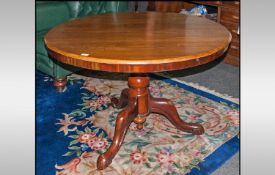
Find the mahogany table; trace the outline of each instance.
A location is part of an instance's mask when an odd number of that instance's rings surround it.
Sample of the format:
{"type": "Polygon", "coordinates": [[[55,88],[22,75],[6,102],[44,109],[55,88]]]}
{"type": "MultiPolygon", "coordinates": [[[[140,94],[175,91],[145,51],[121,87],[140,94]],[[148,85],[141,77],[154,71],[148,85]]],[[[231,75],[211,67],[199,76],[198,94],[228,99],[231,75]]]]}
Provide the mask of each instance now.
{"type": "Polygon", "coordinates": [[[97,163],[97,167],[100,171],[108,166],[122,145],[125,135],[131,123],[136,122],[137,128],[142,129],[147,116],[151,113],[157,113],[161,114],[180,130],[197,135],[203,134],[205,129],[199,124],[191,123],[187,123],[181,120],[173,103],[168,99],[152,97],[148,89],[150,79],[147,73],[166,71],[188,68],[207,63],[221,56],[227,49],[231,40],[231,35],[227,29],[219,24],[204,18],[188,16],[172,13],[146,12],[148,13],[126,13],[106,14],[94,16],[89,16],[70,21],[60,25],[50,30],[45,37],[45,42],[49,55],[60,62],[87,69],[114,72],[120,72],[131,73],[128,79],[129,88],[123,90],[119,99],[113,98],[112,101],[113,106],[120,108],[124,108],[118,115],[116,120],[115,131],[112,144],[106,152],[99,156],[97,163]]]}

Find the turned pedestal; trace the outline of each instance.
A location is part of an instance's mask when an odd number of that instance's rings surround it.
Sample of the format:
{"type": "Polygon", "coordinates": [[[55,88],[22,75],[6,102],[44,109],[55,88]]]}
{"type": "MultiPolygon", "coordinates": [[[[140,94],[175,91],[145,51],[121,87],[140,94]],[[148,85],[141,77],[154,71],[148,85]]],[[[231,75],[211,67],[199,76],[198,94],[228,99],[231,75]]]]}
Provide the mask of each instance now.
{"type": "Polygon", "coordinates": [[[197,135],[203,134],[204,130],[202,126],[198,124],[188,123],[181,120],[174,105],[170,100],[162,98],[155,98],[151,96],[148,88],[150,79],[148,75],[144,74],[133,74],[128,77],[128,82],[129,88],[125,89],[122,91],[119,99],[112,98],[112,105],[117,108],[124,108],[118,115],[116,121],[115,130],[112,144],[106,152],[99,156],[97,163],[97,168],[100,170],[105,169],[110,163],[111,165],[112,160],[119,150],[122,144],[127,131],[129,127],[132,122],[136,123],[138,129],[142,129],[147,116],[151,113],[157,113],[162,115],[165,117],[174,125],[180,130],[191,133],[197,135]]]}

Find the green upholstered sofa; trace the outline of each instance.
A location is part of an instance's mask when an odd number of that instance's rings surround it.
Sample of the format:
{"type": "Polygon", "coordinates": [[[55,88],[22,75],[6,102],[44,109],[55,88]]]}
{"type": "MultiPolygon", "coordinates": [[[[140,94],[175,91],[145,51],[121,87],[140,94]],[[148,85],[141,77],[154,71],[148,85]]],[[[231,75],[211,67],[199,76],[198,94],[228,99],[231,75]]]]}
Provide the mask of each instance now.
{"type": "Polygon", "coordinates": [[[83,17],[81,16],[95,15],[103,13],[114,13],[119,12],[128,11],[128,5],[127,1],[36,1],[36,69],[41,71],[54,78],[54,86],[56,86],[58,90],[62,90],[65,86],[67,81],[66,76],[80,69],[75,67],[74,67],[60,63],[49,57],[46,49],[44,43],[44,36],[49,30],[57,25],[76,18],[83,17]]]}

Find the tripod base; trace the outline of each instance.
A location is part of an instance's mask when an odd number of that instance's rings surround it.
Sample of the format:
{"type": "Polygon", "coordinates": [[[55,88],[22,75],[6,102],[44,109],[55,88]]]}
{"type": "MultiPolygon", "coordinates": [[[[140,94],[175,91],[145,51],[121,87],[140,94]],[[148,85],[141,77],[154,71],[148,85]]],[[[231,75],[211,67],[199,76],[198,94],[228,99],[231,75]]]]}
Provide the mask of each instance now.
{"type": "Polygon", "coordinates": [[[170,100],[162,98],[155,98],[150,95],[148,88],[150,79],[148,75],[143,74],[139,75],[132,75],[128,77],[129,88],[123,90],[119,99],[113,98],[111,99],[113,107],[120,108],[124,108],[118,115],[116,120],[115,129],[113,140],[112,144],[106,152],[99,156],[97,163],[97,169],[102,170],[109,166],[122,145],[124,139],[127,131],[129,127],[132,122],[136,123],[138,129],[142,129],[147,116],[151,113],[157,113],[162,115],[168,119],[177,129],[194,134],[195,135],[200,135],[204,133],[203,127],[199,124],[191,123],[187,123],[181,120],[174,105],[170,100]]]}

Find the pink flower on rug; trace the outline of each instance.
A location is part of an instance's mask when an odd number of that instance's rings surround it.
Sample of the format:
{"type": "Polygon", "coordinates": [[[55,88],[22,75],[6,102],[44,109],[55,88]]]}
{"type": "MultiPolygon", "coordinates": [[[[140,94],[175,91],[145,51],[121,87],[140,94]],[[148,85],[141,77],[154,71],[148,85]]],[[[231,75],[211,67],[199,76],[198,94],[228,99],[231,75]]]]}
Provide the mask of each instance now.
{"type": "Polygon", "coordinates": [[[161,166],[167,166],[173,163],[174,162],[172,153],[170,153],[166,151],[161,150],[156,156],[157,160],[161,166]]]}
{"type": "Polygon", "coordinates": [[[101,150],[105,148],[108,144],[107,140],[104,138],[100,138],[98,137],[88,142],[89,147],[94,150],[101,150]]]}
{"type": "Polygon", "coordinates": [[[110,100],[111,102],[110,97],[106,96],[102,96],[98,98],[97,102],[100,104],[105,104],[110,102],[110,100]]]}
{"type": "Polygon", "coordinates": [[[139,163],[145,162],[147,161],[146,152],[142,151],[137,149],[138,150],[133,151],[130,155],[130,160],[135,164],[141,164],[139,163]]]}
{"type": "Polygon", "coordinates": [[[239,111],[235,110],[230,110],[226,112],[227,117],[226,115],[225,119],[230,121],[231,122],[235,125],[239,125],[239,111]]]}
{"type": "Polygon", "coordinates": [[[83,133],[85,134],[80,134],[78,138],[78,141],[81,143],[87,143],[94,139],[96,136],[96,134],[94,133],[83,133]]]}
{"type": "Polygon", "coordinates": [[[233,116],[239,116],[239,111],[237,110],[230,110],[226,112],[226,115],[233,116]]]}
{"type": "Polygon", "coordinates": [[[201,152],[197,150],[195,150],[192,155],[193,155],[193,156],[198,158],[202,156],[201,152]]]}
{"type": "Polygon", "coordinates": [[[80,125],[84,125],[88,122],[85,118],[84,120],[77,121],[76,124],[76,125],[80,126],[78,125],[82,126],[80,125]]]}
{"type": "Polygon", "coordinates": [[[235,125],[237,125],[238,127],[239,123],[239,117],[235,116],[226,116],[225,118],[231,122],[235,125]]]}
{"type": "Polygon", "coordinates": [[[91,107],[89,108],[94,108],[95,109],[101,106],[102,104],[97,101],[99,100],[91,100],[86,102],[86,106],[91,107]]]}
{"type": "Polygon", "coordinates": [[[104,104],[109,103],[111,101],[109,97],[105,96],[102,96],[97,99],[95,100],[90,100],[85,102],[85,106],[87,106],[91,108],[97,109],[98,108],[104,104]]]}
{"type": "Polygon", "coordinates": [[[188,118],[192,121],[193,121],[193,122],[198,120],[200,118],[197,116],[192,114],[192,116],[191,114],[188,118]]]}

